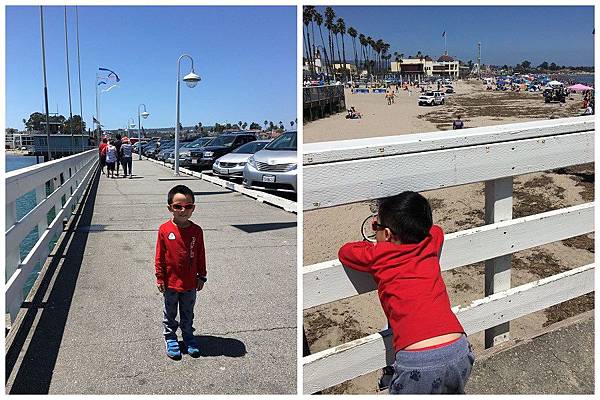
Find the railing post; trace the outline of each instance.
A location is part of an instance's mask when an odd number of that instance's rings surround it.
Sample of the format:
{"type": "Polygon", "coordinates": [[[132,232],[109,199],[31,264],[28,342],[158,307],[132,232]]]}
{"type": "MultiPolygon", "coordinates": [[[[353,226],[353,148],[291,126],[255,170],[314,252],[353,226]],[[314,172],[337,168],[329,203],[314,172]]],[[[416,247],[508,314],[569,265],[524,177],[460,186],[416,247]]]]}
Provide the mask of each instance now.
{"type": "MultiPolygon", "coordinates": [[[[16,246],[11,246],[11,248],[6,247],[5,264],[5,282],[7,282],[10,278],[18,269],[20,261],[20,247],[18,243],[16,246]]],[[[22,290],[15,295],[18,296],[10,299],[6,298],[5,301],[5,308],[8,312],[10,316],[10,325],[14,322],[20,309],[20,307],[24,299],[23,297],[22,290]]],[[[5,220],[6,228],[13,226],[16,222],[16,201],[6,204],[5,220]]],[[[7,321],[7,329],[9,324],[7,321]]]]}
{"type": "MultiPolygon", "coordinates": [[[[38,204],[47,197],[46,186],[46,182],[36,188],[36,204],[38,204]]],[[[46,218],[42,218],[38,223],[38,238],[41,237],[44,232],[48,226],[48,219],[46,214],[46,218]]],[[[50,193],[54,192],[54,181],[55,180],[51,179],[48,181],[50,193]]],[[[44,264],[41,260],[45,259],[49,253],[49,250],[45,249],[43,253],[42,257],[40,257],[40,263],[44,264]]],[[[51,208],[50,213],[53,209],[56,214],[56,206],[51,208]]]]}
{"type": "MultiPolygon", "coordinates": [[[[12,276],[17,269],[20,261],[20,250],[18,244],[16,246],[6,247],[5,266],[5,283],[12,276]]],[[[13,202],[6,204],[5,210],[5,231],[16,223],[16,203],[14,200],[13,202]]]]}
{"type": "MultiPolygon", "coordinates": [[[[512,215],[513,177],[506,177],[490,181],[485,181],[485,224],[491,224],[512,219],[512,215]]],[[[509,289],[511,286],[511,266],[512,254],[485,260],[485,297],[489,296],[495,293],[509,289]]],[[[485,348],[491,347],[509,339],[509,321],[485,330],[485,348]]]]}

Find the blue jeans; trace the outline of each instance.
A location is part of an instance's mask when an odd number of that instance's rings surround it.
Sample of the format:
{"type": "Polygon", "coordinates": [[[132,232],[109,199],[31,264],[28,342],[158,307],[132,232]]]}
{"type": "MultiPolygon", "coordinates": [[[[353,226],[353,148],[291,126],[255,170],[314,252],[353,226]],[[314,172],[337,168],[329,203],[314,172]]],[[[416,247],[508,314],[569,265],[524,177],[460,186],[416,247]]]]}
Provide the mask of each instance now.
{"type": "Polygon", "coordinates": [[[132,173],[132,158],[130,157],[123,157],[121,160],[121,161],[123,165],[124,176],[130,175],[131,177],[132,173]]]}
{"type": "Polygon", "coordinates": [[[163,332],[165,340],[173,339],[177,341],[177,336],[176,331],[179,326],[181,329],[184,342],[192,344],[194,340],[193,329],[194,308],[196,297],[196,289],[183,292],[179,292],[169,289],[165,289],[164,296],[163,322],[164,330],[163,332]],[[180,316],[180,323],[176,320],[178,308],[180,316]]]}
{"type": "Polygon", "coordinates": [[[429,350],[415,351],[397,351],[394,366],[394,372],[389,390],[389,394],[439,394],[443,393],[464,394],[464,388],[472,369],[475,358],[471,346],[464,335],[455,342],[445,346],[429,350]]]}

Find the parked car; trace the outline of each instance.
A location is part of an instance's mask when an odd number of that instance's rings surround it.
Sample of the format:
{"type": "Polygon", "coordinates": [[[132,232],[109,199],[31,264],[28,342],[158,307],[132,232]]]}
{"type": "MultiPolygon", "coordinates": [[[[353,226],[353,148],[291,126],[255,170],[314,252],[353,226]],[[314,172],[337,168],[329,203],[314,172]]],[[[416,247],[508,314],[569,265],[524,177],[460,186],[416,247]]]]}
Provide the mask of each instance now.
{"type": "MultiPolygon", "coordinates": [[[[182,165],[182,160],[189,156],[191,149],[199,148],[205,145],[214,138],[208,137],[201,137],[191,142],[187,143],[183,146],[181,146],[179,150],[180,166],[182,165]]],[[[174,149],[171,150],[166,159],[168,163],[174,164],[174,149]]]]}
{"type": "Polygon", "coordinates": [[[428,106],[444,104],[445,98],[444,94],[442,92],[438,91],[428,91],[421,95],[418,100],[418,104],[421,105],[430,105],[428,106]]]}
{"type": "Polygon", "coordinates": [[[282,134],[248,159],[243,172],[243,186],[250,188],[278,191],[292,192],[296,193],[297,173],[297,131],[290,131],[282,134]]]}
{"type": "Polygon", "coordinates": [[[204,140],[192,148],[183,149],[180,153],[179,158],[180,156],[179,163],[180,167],[190,168],[193,166],[197,165],[198,155],[195,157],[197,161],[193,162],[191,154],[192,150],[196,150],[200,155],[205,147],[211,145],[216,138],[217,137],[210,137],[208,138],[201,138],[206,140],[204,140]]]}
{"type": "MultiPolygon", "coordinates": [[[[161,150],[157,156],[157,160],[166,162],[169,155],[174,154],[174,150],[175,146],[173,141],[173,143],[164,149],[161,149],[161,150]]],[[[181,150],[181,147],[187,144],[191,143],[191,141],[187,140],[189,141],[183,141],[179,142],[179,147],[181,150]]]]}
{"type": "Polygon", "coordinates": [[[221,157],[215,161],[212,168],[215,175],[223,177],[242,177],[245,166],[250,156],[263,149],[271,140],[257,140],[245,144],[241,146],[229,153],[221,157]]]}
{"type": "Polygon", "coordinates": [[[225,133],[215,138],[210,144],[199,149],[193,149],[190,151],[191,167],[199,170],[212,169],[214,161],[224,155],[229,153],[235,149],[246,143],[257,140],[256,136],[252,133],[242,131],[240,132],[225,133]]]}
{"type": "Polygon", "coordinates": [[[447,94],[451,94],[455,93],[455,91],[452,85],[445,85],[444,87],[446,95],[447,94]]]}

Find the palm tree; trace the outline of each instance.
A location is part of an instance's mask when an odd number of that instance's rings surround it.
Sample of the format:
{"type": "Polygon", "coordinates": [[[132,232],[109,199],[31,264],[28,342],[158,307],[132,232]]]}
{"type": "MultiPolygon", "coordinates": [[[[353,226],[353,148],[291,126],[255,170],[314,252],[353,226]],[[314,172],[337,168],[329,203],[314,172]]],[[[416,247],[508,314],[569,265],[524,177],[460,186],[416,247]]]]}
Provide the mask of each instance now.
{"type": "Polygon", "coordinates": [[[331,72],[333,76],[335,73],[333,67],[335,56],[334,47],[334,43],[332,38],[332,34],[334,29],[334,25],[333,21],[335,17],[335,13],[332,7],[326,7],[325,14],[325,25],[328,30],[328,39],[329,47],[331,58],[331,72]]]}
{"type": "MultiPolygon", "coordinates": [[[[347,70],[346,64],[345,51],[344,36],[346,33],[346,26],[344,21],[343,18],[338,18],[337,23],[338,32],[340,33],[341,37],[343,53],[343,63],[344,73],[347,74],[346,70],[347,70]]],[[[339,47],[338,50],[339,52],[339,47]]]]}
{"type": "Polygon", "coordinates": [[[268,121],[266,120],[264,120],[265,132],[267,129],[268,121]]]}
{"type": "Polygon", "coordinates": [[[329,74],[328,70],[329,64],[328,56],[322,33],[321,26],[323,22],[323,16],[320,14],[315,10],[314,13],[314,17],[313,17],[318,26],[320,34],[322,45],[324,52],[324,63],[326,72],[329,74]]]}
{"type": "Polygon", "coordinates": [[[363,68],[365,67],[366,61],[367,60],[366,53],[366,47],[368,44],[367,40],[364,34],[361,33],[359,36],[359,40],[361,47],[361,51],[363,62],[363,68]]]}
{"type": "Polygon", "coordinates": [[[342,60],[339,45],[338,38],[339,28],[337,24],[333,24],[332,27],[332,33],[334,34],[336,47],[337,47],[338,60],[338,64],[342,65],[342,60]]]}
{"type": "MultiPolygon", "coordinates": [[[[306,32],[305,36],[306,48],[307,57],[309,65],[309,69],[313,77],[314,75],[314,64],[312,60],[312,55],[313,51],[311,51],[311,47],[310,34],[308,30],[308,27],[312,20],[313,16],[313,11],[312,13],[313,6],[305,6],[303,9],[303,22],[306,27],[306,32]]],[[[304,35],[304,30],[303,33],[304,35]]]]}
{"type": "Polygon", "coordinates": [[[355,64],[358,74],[358,58],[356,48],[356,38],[358,33],[355,28],[351,27],[350,27],[347,32],[348,32],[348,35],[350,35],[352,39],[354,54],[355,60],[355,64]]]}
{"type": "Polygon", "coordinates": [[[290,121],[290,125],[293,129],[294,123],[294,121],[290,121]]]}

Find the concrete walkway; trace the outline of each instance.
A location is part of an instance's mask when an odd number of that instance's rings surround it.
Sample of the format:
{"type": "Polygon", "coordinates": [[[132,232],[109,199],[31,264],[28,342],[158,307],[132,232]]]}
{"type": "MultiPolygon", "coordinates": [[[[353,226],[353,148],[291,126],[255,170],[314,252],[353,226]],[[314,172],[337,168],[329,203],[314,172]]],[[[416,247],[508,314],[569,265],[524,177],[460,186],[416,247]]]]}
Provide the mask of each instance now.
{"type": "Polygon", "coordinates": [[[585,313],[560,322],[532,338],[516,344],[508,342],[509,346],[501,345],[499,349],[489,349],[477,357],[474,369],[466,388],[467,394],[594,394],[594,309],[585,313]]]}
{"type": "Polygon", "coordinates": [[[88,198],[74,226],[66,231],[57,251],[44,268],[35,295],[30,295],[22,313],[7,339],[6,372],[6,393],[92,394],[227,394],[296,393],[296,276],[296,215],[255,201],[245,196],[192,177],[174,178],[171,170],[147,161],[134,160],[134,179],[111,179],[101,176],[94,178],[88,198]],[[197,208],[192,219],[204,228],[209,281],[198,296],[195,312],[196,336],[203,355],[196,360],[186,355],[179,361],[169,360],[165,354],[162,333],[162,297],[154,285],[154,250],[158,226],[169,218],[166,202],[167,191],[181,182],[195,191],[197,208]]]}

